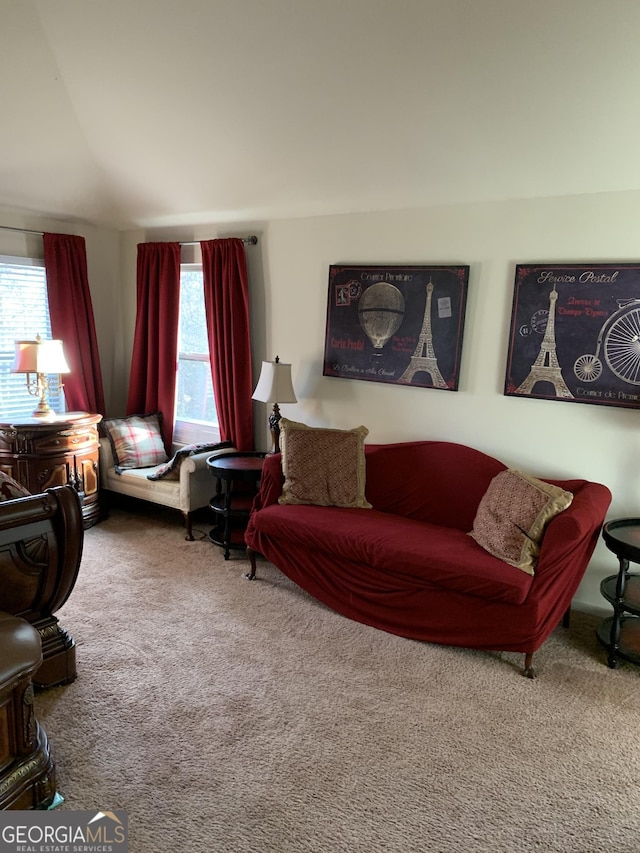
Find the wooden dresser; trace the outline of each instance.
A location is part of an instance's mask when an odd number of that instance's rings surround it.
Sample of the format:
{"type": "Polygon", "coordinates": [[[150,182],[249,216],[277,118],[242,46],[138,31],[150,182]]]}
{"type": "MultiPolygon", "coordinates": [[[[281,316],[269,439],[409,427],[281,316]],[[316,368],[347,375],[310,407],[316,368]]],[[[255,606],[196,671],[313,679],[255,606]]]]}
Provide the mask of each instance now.
{"type": "Polygon", "coordinates": [[[32,493],[39,493],[47,488],[59,485],[72,484],[81,498],[84,528],[91,527],[99,518],[99,442],[97,424],[102,420],[102,415],[80,412],[58,414],[52,419],[22,419],[18,422],[0,422],[0,469],[22,484],[32,493]]]}

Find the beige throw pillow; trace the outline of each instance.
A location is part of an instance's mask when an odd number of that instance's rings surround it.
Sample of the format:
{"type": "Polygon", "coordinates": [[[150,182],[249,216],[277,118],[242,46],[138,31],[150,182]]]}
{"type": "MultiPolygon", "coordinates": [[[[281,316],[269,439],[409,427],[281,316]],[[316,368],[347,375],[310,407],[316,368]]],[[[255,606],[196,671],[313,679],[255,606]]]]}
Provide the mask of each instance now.
{"type": "Polygon", "coordinates": [[[365,465],[364,440],[369,431],[363,426],[350,430],[316,428],[282,418],[280,422],[283,472],[285,480],[279,504],[310,504],[328,506],[371,508],[365,497],[365,465]]]}
{"type": "Polygon", "coordinates": [[[486,551],[533,576],[545,527],[552,518],[567,508],[572,503],[573,495],[559,487],[512,469],[502,472],[493,478],[478,507],[471,535],[486,551]]]}

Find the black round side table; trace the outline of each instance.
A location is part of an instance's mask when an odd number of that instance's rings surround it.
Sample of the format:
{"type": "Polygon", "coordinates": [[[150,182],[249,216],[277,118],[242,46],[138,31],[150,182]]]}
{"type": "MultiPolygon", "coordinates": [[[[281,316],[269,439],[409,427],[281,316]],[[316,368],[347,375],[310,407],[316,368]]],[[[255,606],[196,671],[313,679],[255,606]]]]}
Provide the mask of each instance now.
{"type": "Polygon", "coordinates": [[[617,666],[618,658],[622,658],[636,664],[640,664],[640,574],[629,573],[629,562],[640,563],[640,518],[622,518],[606,522],[603,528],[603,538],[608,548],[619,558],[619,574],[607,577],[601,582],[600,591],[604,598],[612,604],[614,611],[612,616],[604,619],[597,629],[598,638],[608,650],[607,664],[613,669],[617,666]]]}
{"type": "Polygon", "coordinates": [[[265,453],[248,451],[209,457],[207,464],[209,469],[216,479],[216,492],[209,504],[216,522],[209,534],[210,541],[223,548],[225,560],[230,558],[230,549],[245,549],[244,534],[254,498],[259,486],[265,453]]]}

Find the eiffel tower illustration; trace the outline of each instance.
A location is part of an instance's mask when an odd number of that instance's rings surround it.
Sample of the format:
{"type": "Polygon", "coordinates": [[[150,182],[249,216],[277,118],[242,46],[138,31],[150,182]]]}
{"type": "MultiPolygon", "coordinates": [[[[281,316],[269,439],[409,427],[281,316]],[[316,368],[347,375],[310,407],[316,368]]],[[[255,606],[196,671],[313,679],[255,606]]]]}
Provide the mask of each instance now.
{"type": "Polygon", "coordinates": [[[537,383],[543,381],[553,384],[556,397],[573,399],[573,395],[567,386],[562,375],[556,352],[555,331],[555,313],[558,294],[554,287],[549,296],[549,313],[544,336],[539,353],[528,375],[520,386],[516,389],[516,393],[523,394],[530,394],[537,383]]]}
{"type": "Polygon", "coordinates": [[[433,346],[431,323],[431,303],[434,286],[430,280],[426,287],[427,297],[423,322],[418,342],[409,364],[403,374],[397,381],[404,384],[411,384],[416,372],[427,372],[431,377],[434,388],[448,388],[439,370],[433,346]]]}

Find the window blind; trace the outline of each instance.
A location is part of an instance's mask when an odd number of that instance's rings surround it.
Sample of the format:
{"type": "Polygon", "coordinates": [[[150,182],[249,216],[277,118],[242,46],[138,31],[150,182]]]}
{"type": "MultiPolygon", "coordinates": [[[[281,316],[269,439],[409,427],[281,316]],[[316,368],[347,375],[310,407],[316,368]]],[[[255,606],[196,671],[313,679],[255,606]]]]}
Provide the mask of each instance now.
{"type": "MultiPolygon", "coordinates": [[[[44,339],[51,339],[51,333],[45,271],[43,260],[0,256],[0,418],[5,422],[31,416],[38,399],[27,392],[26,375],[10,373],[14,361],[16,340],[35,340],[38,334],[44,339]]],[[[53,382],[47,399],[54,410],[59,412],[64,410],[64,398],[53,382]]]]}

